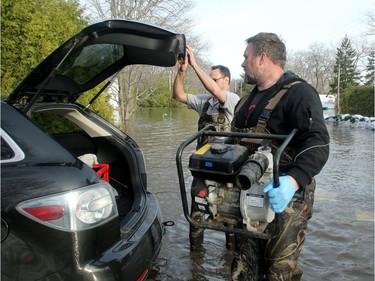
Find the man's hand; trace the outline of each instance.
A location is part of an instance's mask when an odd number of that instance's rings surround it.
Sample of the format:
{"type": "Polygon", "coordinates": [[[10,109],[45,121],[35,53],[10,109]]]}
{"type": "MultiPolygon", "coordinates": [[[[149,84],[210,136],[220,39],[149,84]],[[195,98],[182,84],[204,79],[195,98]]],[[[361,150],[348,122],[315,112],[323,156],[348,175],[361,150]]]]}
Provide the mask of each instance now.
{"type": "Polygon", "coordinates": [[[177,62],[177,68],[179,73],[185,73],[187,71],[188,65],[188,61],[187,57],[183,58],[179,58],[177,62]]]}
{"type": "Polygon", "coordinates": [[[187,95],[184,91],[183,86],[184,82],[184,78],[188,67],[188,59],[189,58],[186,57],[182,58],[178,58],[177,63],[177,68],[178,72],[175,78],[174,84],[173,87],[173,98],[178,101],[186,104],[187,102],[187,95]]]}
{"type": "Polygon", "coordinates": [[[268,184],[263,190],[264,194],[268,192],[271,208],[275,213],[279,213],[283,212],[293,197],[295,192],[299,187],[296,181],[292,177],[288,176],[281,176],[279,179],[280,183],[279,187],[273,189],[273,179],[268,184]]]}
{"type": "Polygon", "coordinates": [[[188,59],[190,65],[194,68],[197,66],[197,62],[196,61],[195,56],[191,47],[190,46],[186,46],[187,55],[188,59]]]}

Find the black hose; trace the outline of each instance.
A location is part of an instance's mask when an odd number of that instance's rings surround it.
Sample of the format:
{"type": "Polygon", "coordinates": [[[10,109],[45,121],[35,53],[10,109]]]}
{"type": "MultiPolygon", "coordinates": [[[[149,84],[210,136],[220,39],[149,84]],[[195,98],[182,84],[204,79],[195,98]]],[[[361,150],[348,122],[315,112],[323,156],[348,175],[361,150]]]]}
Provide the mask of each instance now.
{"type": "Polygon", "coordinates": [[[244,164],[241,169],[235,180],[238,187],[244,190],[250,189],[251,185],[259,181],[259,180],[263,175],[269,165],[269,161],[266,155],[262,153],[253,153],[249,158],[244,164]]]}

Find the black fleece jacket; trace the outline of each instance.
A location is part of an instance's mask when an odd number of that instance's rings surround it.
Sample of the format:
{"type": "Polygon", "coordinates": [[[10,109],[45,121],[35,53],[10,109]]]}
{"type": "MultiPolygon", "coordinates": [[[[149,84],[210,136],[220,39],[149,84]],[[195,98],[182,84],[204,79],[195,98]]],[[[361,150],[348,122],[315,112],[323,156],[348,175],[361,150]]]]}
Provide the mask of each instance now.
{"type": "Polygon", "coordinates": [[[280,90],[285,85],[297,80],[302,82],[294,85],[288,90],[273,110],[267,124],[266,128],[273,134],[289,134],[294,128],[298,129],[298,133],[288,146],[295,148],[295,155],[292,163],[284,167],[280,167],[280,172],[291,176],[303,187],[310,183],[313,177],[319,173],[328,159],[329,155],[329,136],[324,119],[322,105],[318,94],[314,88],[295,74],[291,72],[286,72],[275,85],[263,91],[259,91],[256,86],[248,99],[235,115],[233,121],[236,128],[247,128],[256,126],[259,117],[262,111],[267,104],[280,90]]]}

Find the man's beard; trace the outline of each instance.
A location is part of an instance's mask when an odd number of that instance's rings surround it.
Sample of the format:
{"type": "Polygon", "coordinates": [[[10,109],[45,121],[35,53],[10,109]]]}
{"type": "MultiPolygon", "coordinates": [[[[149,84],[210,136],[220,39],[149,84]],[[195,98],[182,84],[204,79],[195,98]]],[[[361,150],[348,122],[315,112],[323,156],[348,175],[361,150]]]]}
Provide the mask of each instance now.
{"type": "Polygon", "coordinates": [[[245,73],[245,77],[244,82],[247,84],[251,84],[256,85],[256,78],[254,76],[250,76],[246,74],[245,73]]]}

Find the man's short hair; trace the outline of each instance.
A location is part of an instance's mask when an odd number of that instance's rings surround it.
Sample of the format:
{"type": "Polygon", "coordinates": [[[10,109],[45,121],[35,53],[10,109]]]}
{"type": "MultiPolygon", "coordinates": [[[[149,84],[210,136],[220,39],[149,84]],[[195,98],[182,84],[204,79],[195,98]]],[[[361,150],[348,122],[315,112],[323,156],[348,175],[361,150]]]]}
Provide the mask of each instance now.
{"type": "Polygon", "coordinates": [[[246,39],[246,44],[252,43],[253,47],[254,56],[258,56],[263,52],[265,52],[272,62],[279,65],[284,69],[286,61],[286,49],[285,45],[281,39],[274,33],[261,32],[252,37],[246,39]]]}
{"type": "Polygon", "coordinates": [[[231,74],[229,68],[225,66],[221,65],[215,65],[211,67],[211,70],[219,69],[220,71],[223,76],[227,76],[229,79],[229,83],[231,80],[231,74]]]}

